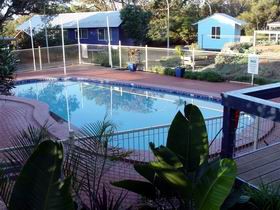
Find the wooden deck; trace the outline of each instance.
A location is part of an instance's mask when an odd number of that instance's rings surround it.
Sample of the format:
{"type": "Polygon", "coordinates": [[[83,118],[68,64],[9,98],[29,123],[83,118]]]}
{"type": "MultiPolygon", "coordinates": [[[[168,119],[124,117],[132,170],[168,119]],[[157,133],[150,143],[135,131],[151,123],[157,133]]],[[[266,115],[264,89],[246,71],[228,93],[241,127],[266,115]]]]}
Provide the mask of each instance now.
{"type": "Polygon", "coordinates": [[[262,183],[267,184],[280,184],[280,143],[278,143],[248,154],[235,158],[238,168],[238,177],[248,182],[253,185],[257,186],[262,183]]]}

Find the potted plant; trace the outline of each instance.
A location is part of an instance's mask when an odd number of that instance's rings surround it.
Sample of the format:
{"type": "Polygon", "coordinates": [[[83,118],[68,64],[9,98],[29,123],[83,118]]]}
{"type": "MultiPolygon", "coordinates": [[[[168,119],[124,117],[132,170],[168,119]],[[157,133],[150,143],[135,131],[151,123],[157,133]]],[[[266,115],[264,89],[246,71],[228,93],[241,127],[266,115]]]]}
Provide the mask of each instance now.
{"type": "Polygon", "coordinates": [[[137,65],[141,62],[139,61],[140,59],[140,50],[138,49],[129,49],[128,52],[128,56],[129,60],[128,65],[128,69],[133,72],[137,70],[137,65]]]}
{"type": "Polygon", "coordinates": [[[184,57],[184,52],[181,46],[176,46],[175,49],[176,54],[180,57],[181,61],[181,66],[177,66],[175,69],[175,73],[176,77],[183,77],[185,72],[185,68],[183,63],[184,57]]]}

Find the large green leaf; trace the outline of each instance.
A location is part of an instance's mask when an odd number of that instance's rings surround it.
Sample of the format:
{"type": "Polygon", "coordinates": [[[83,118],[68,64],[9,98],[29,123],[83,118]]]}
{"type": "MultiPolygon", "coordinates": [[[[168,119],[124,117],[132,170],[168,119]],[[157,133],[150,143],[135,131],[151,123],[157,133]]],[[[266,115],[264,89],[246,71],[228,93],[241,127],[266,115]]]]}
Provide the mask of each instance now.
{"type": "Polygon", "coordinates": [[[159,190],[161,196],[164,197],[170,197],[174,196],[174,187],[166,180],[161,177],[156,173],[156,169],[149,163],[147,164],[135,164],[134,167],[137,172],[142,176],[148,180],[157,190],[159,190]]]}
{"type": "Polygon", "coordinates": [[[16,181],[9,204],[9,210],[28,210],[32,209],[41,210],[69,210],[74,209],[70,188],[71,184],[71,180],[68,178],[64,180],[61,180],[62,176],[61,171],[63,159],[63,148],[61,143],[48,140],[41,143],[28,159],[16,181]]]}
{"type": "Polygon", "coordinates": [[[179,159],[176,155],[176,154],[171,151],[171,150],[166,147],[162,146],[155,148],[154,144],[152,143],[150,143],[150,147],[154,155],[157,159],[159,161],[163,161],[170,165],[171,165],[176,168],[182,168],[183,166],[182,162],[179,159]]]}
{"type": "Polygon", "coordinates": [[[229,159],[223,159],[219,161],[216,161],[212,164],[208,164],[208,168],[198,181],[194,189],[194,196],[196,208],[198,210],[219,210],[224,201],[229,194],[234,183],[237,173],[237,169],[236,165],[234,161],[229,159]]]}
{"type": "Polygon", "coordinates": [[[150,183],[142,181],[134,180],[124,180],[117,182],[113,182],[112,185],[118,187],[128,190],[141,195],[149,199],[153,200],[155,199],[157,194],[156,191],[155,187],[150,183]]]}
{"type": "Polygon", "coordinates": [[[208,161],[208,139],[207,130],[203,116],[198,107],[191,104],[185,105],[185,116],[180,112],[178,112],[173,120],[169,130],[167,142],[167,147],[172,151],[177,154],[183,163],[185,168],[189,172],[193,172],[203,163],[208,161]]]}
{"type": "Polygon", "coordinates": [[[190,196],[191,191],[192,187],[192,183],[191,182],[188,178],[181,170],[174,167],[162,161],[159,161],[155,162],[151,162],[151,164],[154,168],[155,169],[158,176],[167,181],[170,186],[170,190],[172,190],[180,194],[182,197],[187,198],[190,196]]]}

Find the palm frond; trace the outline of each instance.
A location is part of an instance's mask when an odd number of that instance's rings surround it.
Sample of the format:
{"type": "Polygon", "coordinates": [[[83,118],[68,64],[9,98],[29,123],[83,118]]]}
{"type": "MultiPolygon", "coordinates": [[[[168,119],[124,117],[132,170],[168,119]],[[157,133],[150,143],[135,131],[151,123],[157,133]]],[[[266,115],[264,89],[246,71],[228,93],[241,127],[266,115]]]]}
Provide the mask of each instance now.
{"type": "Polygon", "coordinates": [[[15,181],[19,173],[29,157],[30,157],[32,153],[41,142],[50,139],[49,135],[47,131],[47,126],[45,125],[41,128],[36,128],[32,126],[28,126],[27,130],[20,131],[18,136],[12,139],[11,140],[11,145],[13,146],[3,151],[3,159],[0,165],[1,170],[0,173],[0,194],[2,198],[6,205],[8,204],[15,181]]]}

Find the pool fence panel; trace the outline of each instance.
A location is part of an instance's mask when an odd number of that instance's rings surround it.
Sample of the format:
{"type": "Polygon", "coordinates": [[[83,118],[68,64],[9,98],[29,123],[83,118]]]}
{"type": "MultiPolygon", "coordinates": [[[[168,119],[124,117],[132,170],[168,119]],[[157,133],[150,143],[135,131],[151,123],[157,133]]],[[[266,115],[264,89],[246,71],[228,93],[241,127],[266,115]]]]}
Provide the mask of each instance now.
{"type": "MultiPolygon", "coordinates": [[[[150,141],[157,146],[166,145],[167,138],[170,125],[160,125],[151,127],[115,132],[109,139],[109,145],[119,149],[124,152],[129,152],[130,155],[123,160],[134,163],[132,162],[144,162],[153,161],[154,157],[150,150],[149,145],[150,141]]],[[[238,126],[236,132],[235,151],[235,156],[241,156],[248,153],[280,142],[280,125],[270,120],[261,118],[256,122],[257,118],[243,113],[240,117],[238,126]],[[258,132],[257,147],[254,146],[256,139],[256,131],[258,132]]],[[[221,152],[221,147],[223,119],[222,117],[214,117],[205,120],[208,133],[209,147],[209,157],[214,158],[219,156],[221,152]]],[[[60,140],[64,145],[73,142],[77,145],[79,145],[79,141],[85,140],[85,137],[81,138],[73,137],[73,131],[72,131],[69,139],[60,140]]],[[[0,156],[4,158],[4,153],[13,150],[19,150],[23,147],[8,147],[0,149],[0,156]]]]}
{"type": "MultiPolygon", "coordinates": [[[[234,81],[234,80],[247,82],[249,83],[251,78],[247,71],[248,59],[248,54],[245,53],[221,52],[193,49],[183,49],[185,54],[183,58],[180,58],[176,53],[175,48],[163,48],[144,46],[128,46],[122,45],[120,41],[117,45],[111,45],[111,57],[110,59],[108,45],[95,44],[65,45],[64,49],[65,53],[65,66],[84,64],[97,65],[101,65],[106,67],[110,67],[112,61],[112,67],[120,69],[126,69],[129,62],[131,62],[131,57],[128,53],[132,50],[136,50],[137,54],[134,59],[138,65],[138,70],[164,74],[165,69],[172,68],[181,65],[182,59],[186,65],[186,69],[194,71],[200,71],[215,68],[218,66],[222,67],[225,65],[232,69],[229,78],[234,81]],[[167,51],[169,51],[168,57],[167,55],[167,51]]],[[[33,52],[34,50],[35,62],[35,68],[39,70],[42,64],[42,70],[50,70],[54,68],[64,67],[63,46],[54,46],[52,47],[41,47],[39,53],[39,48],[16,50],[13,51],[17,59],[17,71],[34,71],[33,52]]],[[[265,69],[272,66],[273,63],[280,62],[280,56],[276,55],[265,56],[267,55],[259,56],[259,67],[265,69]]],[[[225,68],[221,70],[226,71],[225,68]]]]}

